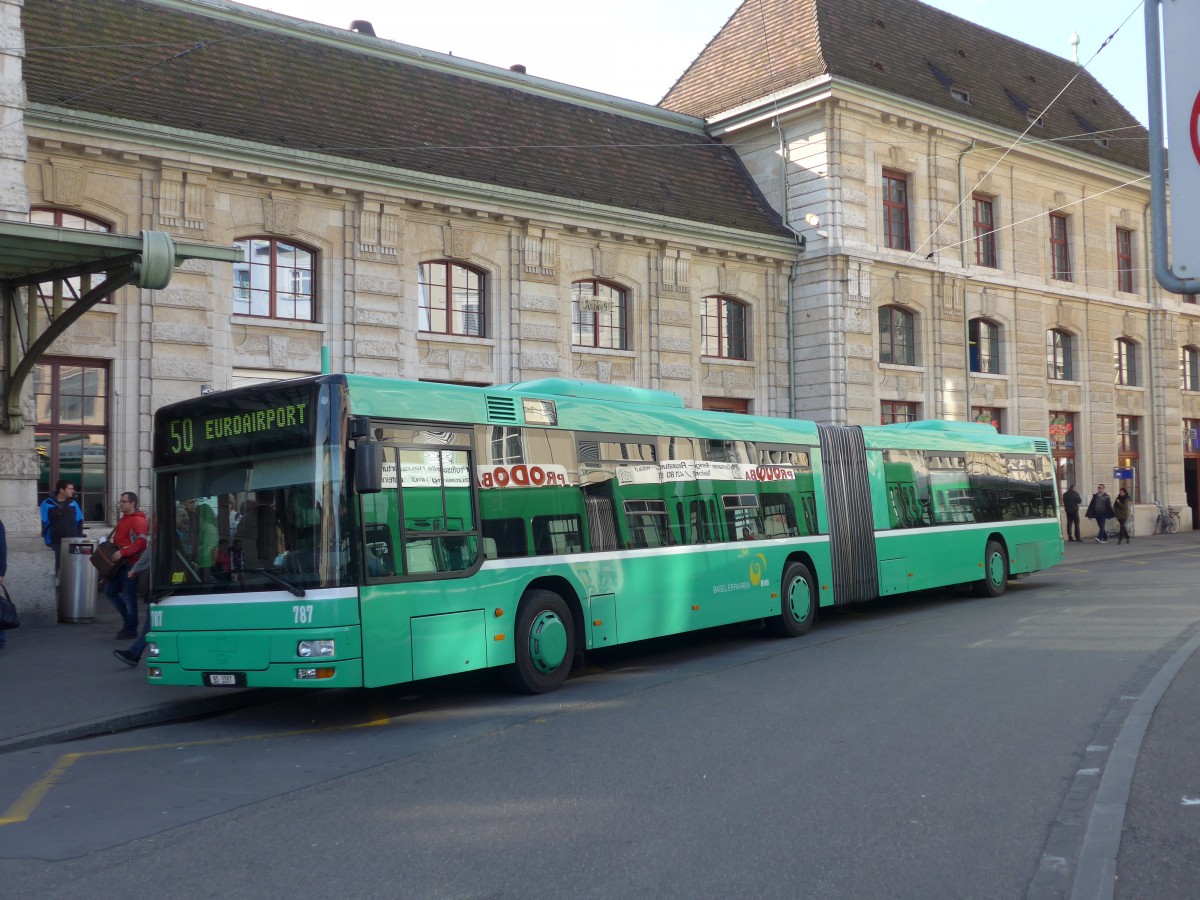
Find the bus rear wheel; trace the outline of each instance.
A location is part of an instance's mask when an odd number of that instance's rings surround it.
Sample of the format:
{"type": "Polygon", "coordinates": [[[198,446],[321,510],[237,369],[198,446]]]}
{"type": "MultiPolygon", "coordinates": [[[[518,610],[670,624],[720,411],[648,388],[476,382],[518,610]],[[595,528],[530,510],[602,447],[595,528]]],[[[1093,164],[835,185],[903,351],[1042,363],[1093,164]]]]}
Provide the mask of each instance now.
{"type": "Polygon", "coordinates": [[[974,583],[974,591],[978,596],[989,597],[997,597],[1004,593],[1009,579],[1007,558],[1003,545],[995,540],[989,540],[986,545],[984,556],[984,577],[974,583]]]}
{"type": "Polygon", "coordinates": [[[803,635],[811,629],[815,616],[815,601],[814,580],[811,572],[804,563],[793,562],[786,567],[783,578],[781,597],[781,613],[777,616],[767,620],[768,631],[779,637],[794,637],[803,635]]]}
{"type": "Polygon", "coordinates": [[[519,606],[514,637],[516,662],[502,671],[506,685],[518,692],[536,694],[552,692],[562,685],[570,671],[575,653],[575,637],[573,620],[567,603],[557,594],[544,590],[531,590],[524,595],[519,606]]]}

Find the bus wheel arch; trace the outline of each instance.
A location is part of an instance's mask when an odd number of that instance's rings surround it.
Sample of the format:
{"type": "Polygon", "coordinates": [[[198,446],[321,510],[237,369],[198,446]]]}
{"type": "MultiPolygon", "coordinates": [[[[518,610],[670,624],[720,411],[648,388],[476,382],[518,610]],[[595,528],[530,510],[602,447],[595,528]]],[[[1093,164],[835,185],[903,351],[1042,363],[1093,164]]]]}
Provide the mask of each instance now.
{"type": "Polygon", "coordinates": [[[1000,534],[990,534],[986,542],[983,557],[983,577],[972,584],[977,596],[996,597],[1004,593],[1010,577],[1007,545],[1000,534]]]}
{"type": "Polygon", "coordinates": [[[782,637],[796,637],[807,633],[815,621],[818,605],[818,587],[810,560],[805,555],[793,555],[785,564],[780,582],[780,614],[767,620],[767,628],[771,634],[782,637]]]}
{"type": "Polygon", "coordinates": [[[502,670],[502,676],[507,685],[518,692],[536,694],[552,692],[561,686],[576,663],[581,615],[578,600],[568,588],[565,595],[536,581],[524,591],[517,610],[513,634],[515,662],[502,670]]]}

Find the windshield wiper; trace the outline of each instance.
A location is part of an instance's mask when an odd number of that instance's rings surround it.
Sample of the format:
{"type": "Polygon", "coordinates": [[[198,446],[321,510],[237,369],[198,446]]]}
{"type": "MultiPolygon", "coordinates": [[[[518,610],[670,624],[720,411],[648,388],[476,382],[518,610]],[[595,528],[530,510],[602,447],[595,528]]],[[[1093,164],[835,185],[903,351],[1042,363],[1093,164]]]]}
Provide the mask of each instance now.
{"type": "Polygon", "coordinates": [[[263,574],[286,589],[293,595],[299,597],[304,597],[306,593],[304,589],[290,582],[279,575],[278,570],[270,568],[247,568],[242,571],[252,573],[263,574]]]}

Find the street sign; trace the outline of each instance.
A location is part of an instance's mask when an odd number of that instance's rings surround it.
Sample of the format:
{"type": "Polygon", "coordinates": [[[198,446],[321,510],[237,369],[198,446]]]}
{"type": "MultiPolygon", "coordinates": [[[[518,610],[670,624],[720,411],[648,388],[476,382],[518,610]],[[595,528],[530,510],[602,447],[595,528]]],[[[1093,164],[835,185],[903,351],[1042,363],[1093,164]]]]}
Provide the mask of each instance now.
{"type": "Polygon", "coordinates": [[[1115,481],[1132,480],[1133,476],[1133,468],[1118,468],[1113,469],[1113,478],[1115,481]]]}
{"type": "Polygon", "coordinates": [[[1196,53],[1196,39],[1200,32],[1200,4],[1193,0],[1161,0],[1164,61],[1171,225],[1170,253],[1172,272],[1180,278],[1200,278],[1200,53],[1196,53]]]}

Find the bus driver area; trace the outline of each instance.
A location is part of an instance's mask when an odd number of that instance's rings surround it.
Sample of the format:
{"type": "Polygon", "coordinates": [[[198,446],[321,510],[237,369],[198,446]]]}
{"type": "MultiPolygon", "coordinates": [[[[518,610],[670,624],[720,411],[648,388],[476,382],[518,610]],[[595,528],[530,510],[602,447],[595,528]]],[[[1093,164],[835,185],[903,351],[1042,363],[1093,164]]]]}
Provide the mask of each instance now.
{"type": "Polygon", "coordinates": [[[1006,435],[976,423],[924,422],[861,428],[690,410],[674,394],[553,379],[487,389],[333,374],[212,394],[162,409],[156,416],[153,592],[157,600],[148,668],[151,683],[221,686],[377,686],[493,667],[516,689],[535,693],[556,689],[587,650],[737,622],[764,620],[775,635],[796,636],[811,628],[820,607],[966,582],[991,597],[1003,591],[1010,575],[1055,565],[1063,554],[1048,442],[1006,435]]]}

